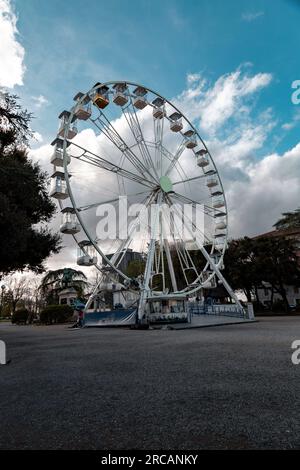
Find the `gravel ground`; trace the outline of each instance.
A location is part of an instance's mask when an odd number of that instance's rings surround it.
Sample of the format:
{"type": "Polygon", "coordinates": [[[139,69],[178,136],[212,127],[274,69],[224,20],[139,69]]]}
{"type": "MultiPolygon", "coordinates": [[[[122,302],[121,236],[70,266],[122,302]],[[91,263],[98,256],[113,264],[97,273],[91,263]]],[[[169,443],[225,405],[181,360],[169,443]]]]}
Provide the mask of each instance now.
{"type": "Polygon", "coordinates": [[[10,365],[0,367],[0,449],[233,449],[271,448],[300,449],[300,367],[291,363],[291,344],[294,339],[300,339],[300,317],[281,317],[277,318],[260,318],[258,323],[210,328],[174,331],[166,330],[138,331],[123,329],[94,329],[72,330],[65,325],[45,327],[39,326],[16,326],[0,323],[0,339],[6,341],[10,365]]]}

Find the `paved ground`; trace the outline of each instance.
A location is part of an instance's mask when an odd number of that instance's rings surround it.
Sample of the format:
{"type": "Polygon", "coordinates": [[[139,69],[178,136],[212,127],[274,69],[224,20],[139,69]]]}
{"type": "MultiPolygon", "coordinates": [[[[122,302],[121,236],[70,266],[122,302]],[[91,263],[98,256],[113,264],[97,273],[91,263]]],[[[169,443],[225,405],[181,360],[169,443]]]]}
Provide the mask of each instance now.
{"type": "Polygon", "coordinates": [[[0,449],[155,449],[300,448],[300,365],[296,366],[291,363],[291,341],[300,338],[300,317],[276,318],[260,318],[260,322],[203,329],[138,331],[114,329],[95,329],[71,330],[64,326],[42,327],[0,325],[0,339],[6,341],[12,364],[0,367],[0,449]]]}

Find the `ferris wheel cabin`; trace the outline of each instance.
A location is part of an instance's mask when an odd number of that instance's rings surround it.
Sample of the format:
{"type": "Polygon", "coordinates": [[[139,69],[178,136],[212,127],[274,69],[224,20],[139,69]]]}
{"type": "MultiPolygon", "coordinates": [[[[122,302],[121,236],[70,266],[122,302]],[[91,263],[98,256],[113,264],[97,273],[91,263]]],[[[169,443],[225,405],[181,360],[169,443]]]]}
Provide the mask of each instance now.
{"type": "Polygon", "coordinates": [[[78,131],[74,121],[75,121],[76,117],[72,119],[72,121],[68,127],[69,120],[71,113],[65,110],[60,113],[59,117],[60,121],[58,132],[58,136],[62,137],[63,138],[72,139],[77,135],[78,131]]]}
{"type": "Polygon", "coordinates": [[[109,91],[109,87],[100,83],[96,83],[94,86],[94,89],[97,85],[98,87],[94,94],[92,98],[93,104],[101,110],[107,107],[109,103],[109,97],[108,93],[109,91]]]}
{"type": "Polygon", "coordinates": [[[128,100],[128,96],[126,95],[127,87],[126,83],[118,83],[113,86],[114,91],[113,98],[113,102],[117,105],[122,107],[123,106],[127,104],[128,100]]]}
{"type": "Polygon", "coordinates": [[[206,184],[208,188],[212,188],[216,186],[218,186],[218,179],[216,177],[212,176],[207,179],[207,183],[206,184]]]}
{"type": "Polygon", "coordinates": [[[225,206],[225,202],[223,198],[219,197],[215,197],[217,198],[213,199],[213,207],[214,209],[218,209],[225,206]]]}
{"type": "Polygon", "coordinates": [[[93,245],[91,244],[89,240],[82,240],[82,241],[78,243],[77,265],[82,266],[92,266],[97,264],[97,260],[96,251],[93,245]]]}
{"type": "Polygon", "coordinates": [[[170,130],[173,132],[178,132],[182,130],[183,129],[182,116],[179,112],[175,112],[169,116],[170,122],[170,130]]]}
{"type": "Polygon", "coordinates": [[[207,156],[208,151],[206,149],[202,149],[196,152],[195,151],[196,158],[197,156],[197,165],[202,168],[203,168],[209,165],[209,160],[207,156]]]}
{"type": "Polygon", "coordinates": [[[80,92],[78,92],[74,97],[74,101],[78,102],[77,103],[74,113],[77,119],[86,121],[90,118],[92,113],[91,109],[91,105],[90,101],[91,101],[90,97],[87,95],[83,100],[84,94],[80,92]]]}
{"type": "Polygon", "coordinates": [[[62,216],[62,223],[60,227],[60,232],[64,234],[68,234],[73,235],[80,232],[81,228],[81,227],[77,219],[75,211],[73,207],[66,207],[61,210],[62,216]]]}
{"type": "Polygon", "coordinates": [[[154,106],[153,111],[153,117],[156,119],[162,119],[166,114],[164,108],[165,101],[161,98],[159,96],[152,101],[152,105],[154,106]]]}
{"type": "Polygon", "coordinates": [[[191,149],[195,148],[197,145],[197,141],[195,131],[191,130],[187,130],[183,135],[184,135],[186,139],[185,144],[186,148],[191,149]]]}
{"type": "Polygon", "coordinates": [[[143,87],[139,86],[135,88],[135,89],[133,92],[135,96],[134,95],[133,102],[133,106],[137,109],[141,110],[145,108],[147,105],[147,90],[143,87]]]}
{"type": "MultiPolygon", "coordinates": [[[[54,146],[54,151],[51,157],[51,164],[52,164],[56,167],[63,167],[63,148],[64,142],[62,138],[57,138],[50,144],[54,146]]],[[[70,155],[66,152],[66,157],[67,165],[70,163],[71,159],[70,155]]],[[[66,141],[66,147],[70,146],[70,142],[66,141]]]]}
{"type": "Polygon", "coordinates": [[[68,198],[69,196],[65,179],[65,177],[64,173],[59,171],[55,171],[51,176],[52,180],[51,179],[50,196],[56,199],[61,200],[68,198]]]}

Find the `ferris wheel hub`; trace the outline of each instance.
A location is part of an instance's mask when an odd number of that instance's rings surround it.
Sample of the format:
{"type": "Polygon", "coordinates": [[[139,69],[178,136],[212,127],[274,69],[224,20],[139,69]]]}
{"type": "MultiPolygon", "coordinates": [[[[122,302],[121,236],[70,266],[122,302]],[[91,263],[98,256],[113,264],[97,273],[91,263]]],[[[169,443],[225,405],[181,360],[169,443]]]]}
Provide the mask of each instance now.
{"type": "Polygon", "coordinates": [[[162,176],[159,181],[160,183],[160,187],[163,192],[168,193],[173,191],[173,185],[169,177],[167,176],[162,176]]]}

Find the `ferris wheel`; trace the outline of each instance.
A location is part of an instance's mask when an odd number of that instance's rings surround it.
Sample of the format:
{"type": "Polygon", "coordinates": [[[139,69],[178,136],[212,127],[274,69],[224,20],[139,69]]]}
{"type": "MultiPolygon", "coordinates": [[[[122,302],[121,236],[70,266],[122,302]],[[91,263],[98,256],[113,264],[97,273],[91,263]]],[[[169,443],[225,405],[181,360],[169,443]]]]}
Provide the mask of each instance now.
{"type": "Polygon", "coordinates": [[[61,233],[73,235],[79,247],[78,264],[82,266],[95,266],[101,273],[102,278],[117,278],[129,289],[138,289],[140,294],[139,313],[142,317],[146,301],[156,296],[167,299],[184,296],[188,298],[197,295],[201,289],[215,288],[221,282],[238,305],[239,301],[221,273],[227,241],[228,216],[224,190],[217,168],[205,143],[194,126],[175,104],[147,87],[135,83],[118,81],[95,84],[87,93],[77,93],[72,107],[59,115],[60,122],[57,136],[53,142],[54,152],[51,158],[54,169],[52,177],[51,196],[58,199],[62,214],[61,233]],[[106,210],[118,219],[107,237],[99,236],[99,214],[103,215],[106,210]],[[124,261],[129,252],[136,263],[135,275],[130,274],[124,261]]]}

